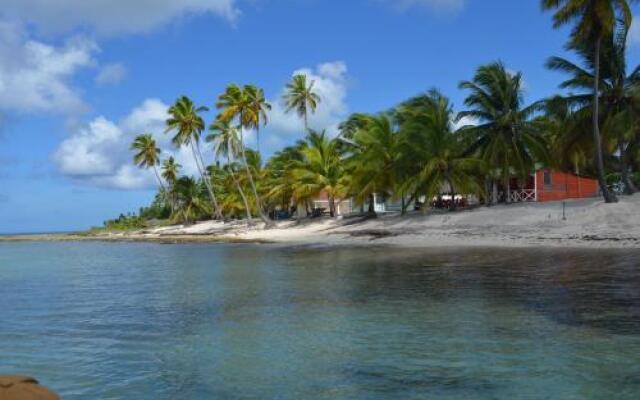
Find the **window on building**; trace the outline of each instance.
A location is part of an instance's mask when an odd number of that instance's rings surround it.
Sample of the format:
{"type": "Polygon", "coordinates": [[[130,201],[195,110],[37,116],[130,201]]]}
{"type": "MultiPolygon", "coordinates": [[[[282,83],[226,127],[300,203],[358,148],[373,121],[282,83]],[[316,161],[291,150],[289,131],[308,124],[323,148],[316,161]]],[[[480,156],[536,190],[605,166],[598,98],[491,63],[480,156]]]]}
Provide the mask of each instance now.
{"type": "Polygon", "coordinates": [[[544,171],[543,175],[543,179],[544,185],[552,185],[551,172],[547,170],[548,171],[544,171]]]}

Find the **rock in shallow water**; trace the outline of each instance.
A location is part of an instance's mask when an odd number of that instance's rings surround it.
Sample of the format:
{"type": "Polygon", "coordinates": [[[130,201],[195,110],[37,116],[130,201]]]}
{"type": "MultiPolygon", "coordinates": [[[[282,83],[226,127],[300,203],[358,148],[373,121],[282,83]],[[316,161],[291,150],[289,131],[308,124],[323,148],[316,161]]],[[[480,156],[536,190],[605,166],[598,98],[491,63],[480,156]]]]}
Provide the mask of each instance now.
{"type": "Polygon", "coordinates": [[[31,377],[25,376],[6,376],[0,375],[0,400],[60,400],[59,396],[39,384],[37,380],[31,377]]]}

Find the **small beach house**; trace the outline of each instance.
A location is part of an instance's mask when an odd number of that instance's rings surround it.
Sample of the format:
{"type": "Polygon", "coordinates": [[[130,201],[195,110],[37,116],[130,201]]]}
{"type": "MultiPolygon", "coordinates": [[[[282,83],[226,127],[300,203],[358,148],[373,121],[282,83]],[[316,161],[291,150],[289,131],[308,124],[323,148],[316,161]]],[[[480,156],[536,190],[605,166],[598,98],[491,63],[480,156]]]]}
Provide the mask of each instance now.
{"type": "Polygon", "coordinates": [[[582,177],[572,173],[561,172],[546,168],[538,169],[538,170],[528,178],[525,184],[521,185],[518,179],[513,179],[510,184],[510,200],[513,202],[543,202],[596,197],[599,196],[599,188],[597,180],[592,178],[582,177]]]}

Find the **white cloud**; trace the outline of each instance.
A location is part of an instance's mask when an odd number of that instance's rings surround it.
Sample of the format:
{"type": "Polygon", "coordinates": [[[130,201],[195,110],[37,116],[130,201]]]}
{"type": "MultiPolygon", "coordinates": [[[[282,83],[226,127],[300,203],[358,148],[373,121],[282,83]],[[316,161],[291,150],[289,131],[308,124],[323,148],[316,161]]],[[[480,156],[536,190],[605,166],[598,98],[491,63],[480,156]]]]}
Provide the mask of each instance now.
{"type": "Polygon", "coordinates": [[[93,41],[84,38],[74,37],[61,46],[55,46],[30,39],[20,25],[0,21],[0,111],[37,112],[51,112],[74,113],[87,108],[77,90],[72,85],[72,79],[77,72],[95,64],[94,55],[99,49],[93,41]]]}
{"type": "Polygon", "coordinates": [[[168,105],[157,99],[147,99],[139,106],[133,109],[128,116],[125,117],[120,124],[123,130],[127,132],[136,132],[136,134],[151,132],[156,132],[160,133],[164,132],[165,126],[165,122],[168,116],[167,111],[169,107],[168,105]]]}
{"type": "Polygon", "coordinates": [[[232,22],[239,16],[239,11],[236,5],[236,0],[99,0],[2,0],[3,15],[36,25],[40,30],[46,33],[68,33],[78,29],[84,29],[102,35],[108,35],[147,32],[172,20],[192,14],[214,14],[222,17],[232,22]]]}
{"type": "Polygon", "coordinates": [[[111,157],[113,150],[119,146],[123,136],[123,132],[117,125],[103,117],[98,117],[87,126],[71,137],[62,142],[54,156],[60,170],[63,174],[78,177],[101,175],[108,175],[112,173],[115,167],[115,160],[111,157]]]}
{"type": "MultiPolygon", "coordinates": [[[[310,128],[319,130],[326,129],[331,133],[336,133],[337,125],[347,116],[348,108],[346,103],[347,89],[347,65],[341,61],[319,64],[315,69],[309,68],[304,68],[294,71],[292,75],[303,74],[307,76],[308,81],[314,81],[314,89],[321,99],[315,112],[308,115],[310,128]]],[[[270,115],[271,123],[270,134],[279,136],[283,139],[289,138],[293,135],[300,138],[303,134],[304,128],[302,120],[294,111],[286,114],[284,105],[282,101],[283,90],[277,98],[271,101],[273,108],[270,115]]],[[[281,143],[284,141],[272,139],[273,142],[281,143]]]]}
{"type": "Polygon", "coordinates": [[[140,169],[131,164],[123,164],[117,168],[113,174],[102,176],[96,176],[91,179],[91,183],[95,185],[110,188],[114,188],[124,190],[132,190],[155,187],[157,185],[155,176],[149,171],[140,169]]]}
{"type": "Polygon", "coordinates": [[[108,85],[117,84],[121,82],[126,78],[127,71],[123,64],[117,63],[112,64],[108,64],[102,67],[99,72],[95,79],[96,84],[101,86],[108,85]]]}
{"type": "Polygon", "coordinates": [[[413,7],[423,7],[437,13],[456,13],[462,11],[465,5],[466,0],[377,0],[390,4],[403,11],[413,7]]]}
{"type": "Polygon", "coordinates": [[[135,108],[124,118],[117,123],[99,116],[85,126],[78,128],[77,131],[59,145],[52,158],[60,173],[77,181],[97,186],[127,190],[157,187],[157,181],[152,171],[137,168],[132,162],[132,153],[129,148],[130,144],[137,135],[144,133],[152,133],[163,153],[162,157],[174,156],[183,167],[183,172],[189,175],[197,175],[197,168],[188,148],[175,149],[171,146],[169,134],[164,134],[168,105],[157,99],[148,99],[135,108]]]}
{"type": "Polygon", "coordinates": [[[466,126],[475,126],[479,124],[479,121],[475,118],[467,116],[465,116],[456,121],[455,119],[452,121],[453,129],[456,130],[466,126]]]}

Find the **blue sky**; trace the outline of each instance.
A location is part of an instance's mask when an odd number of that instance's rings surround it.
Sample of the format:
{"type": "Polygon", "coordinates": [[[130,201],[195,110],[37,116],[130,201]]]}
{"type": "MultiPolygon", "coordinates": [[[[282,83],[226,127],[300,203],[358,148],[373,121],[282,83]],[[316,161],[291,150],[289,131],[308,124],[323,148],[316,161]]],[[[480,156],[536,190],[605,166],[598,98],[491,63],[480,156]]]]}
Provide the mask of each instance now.
{"type": "MultiPolygon", "coordinates": [[[[127,0],[115,7],[107,0],[58,0],[4,0],[0,18],[0,232],[66,231],[100,225],[103,220],[147,204],[153,196],[153,177],[132,167],[127,147],[132,137],[147,130],[155,133],[166,154],[176,155],[188,171],[194,171],[187,152],[171,149],[161,128],[167,105],[184,93],[200,104],[210,106],[228,83],[253,83],[263,87],[274,106],[270,124],[261,137],[265,155],[300,137],[301,123],[293,116],[285,115],[278,101],[284,85],[295,71],[302,71],[315,78],[324,100],[312,121],[313,127],[330,129],[351,112],[377,112],[393,106],[403,99],[433,87],[441,88],[460,110],[465,94],[456,88],[460,80],[471,78],[478,65],[500,59],[513,71],[523,71],[529,102],[554,93],[563,76],[545,69],[543,63],[550,55],[567,55],[563,49],[568,30],[553,31],[549,14],[541,13],[538,1],[468,0],[127,0]]],[[[630,65],[638,64],[640,29],[633,29],[629,54],[630,65]]]]}

